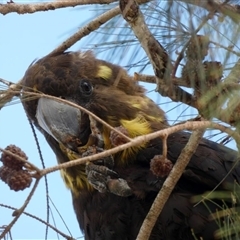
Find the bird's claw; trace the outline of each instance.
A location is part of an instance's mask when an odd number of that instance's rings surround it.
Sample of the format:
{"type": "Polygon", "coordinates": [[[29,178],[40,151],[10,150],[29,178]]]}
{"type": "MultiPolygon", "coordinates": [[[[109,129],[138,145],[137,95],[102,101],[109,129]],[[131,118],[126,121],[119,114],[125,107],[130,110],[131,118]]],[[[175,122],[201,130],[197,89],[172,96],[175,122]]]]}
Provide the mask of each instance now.
{"type": "MultiPolygon", "coordinates": [[[[112,156],[108,156],[93,162],[88,162],[86,165],[85,171],[89,182],[95,189],[102,193],[106,192],[110,192],[116,195],[127,197],[126,196],[132,195],[132,191],[130,187],[128,185],[126,180],[119,178],[118,179],[118,174],[114,171],[109,168],[113,168],[114,164],[114,160],[112,156]]],[[[92,155],[103,151],[103,149],[95,146],[90,146],[92,147],[88,147],[87,151],[82,154],[83,157],[92,155]]]]}
{"type": "Polygon", "coordinates": [[[116,195],[120,196],[125,197],[129,196],[133,194],[132,190],[129,186],[126,180],[125,180],[121,178],[115,179],[110,179],[110,177],[107,181],[107,185],[109,192],[110,192],[116,195]]]}
{"type": "Polygon", "coordinates": [[[91,174],[91,172],[95,172],[102,175],[107,177],[108,176],[110,177],[111,176],[116,178],[118,175],[117,173],[107,167],[102,165],[98,165],[94,163],[90,162],[89,161],[86,165],[86,170],[85,170],[87,175],[91,174]]]}
{"type": "Polygon", "coordinates": [[[117,177],[117,173],[111,170],[104,166],[94,164],[89,162],[86,166],[86,172],[89,183],[97,190],[102,193],[109,192],[110,192],[116,195],[126,197],[132,195],[132,191],[130,187],[128,185],[127,181],[121,178],[116,178],[112,179],[111,176],[113,177],[117,177]]]}
{"type": "Polygon", "coordinates": [[[107,168],[108,167],[92,164],[94,163],[88,163],[86,164],[85,173],[86,171],[87,178],[90,184],[97,190],[102,193],[107,192],[107,179],[111,177],[108,176],[109,171],[112,171],[107,168]]]}

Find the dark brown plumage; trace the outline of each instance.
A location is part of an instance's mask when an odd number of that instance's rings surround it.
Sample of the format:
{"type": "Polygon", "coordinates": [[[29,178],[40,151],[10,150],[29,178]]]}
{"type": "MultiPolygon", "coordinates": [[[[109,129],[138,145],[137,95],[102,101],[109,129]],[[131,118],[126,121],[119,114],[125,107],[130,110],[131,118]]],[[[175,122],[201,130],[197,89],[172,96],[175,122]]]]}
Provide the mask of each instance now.
{"type": "MultiPolygon", "coordinates": [[[[84,53],[74,52],[45,57],[30,66],[23,79],[24,90],[39,92],[63,98],[82,106],[89,110],[114,127],[122,127],[130,138],[149,133],[167,127],[168,125],[163,111],[144,95],[144,89],[137,84],[122,68],[97,59],[89,52],[84,53]]],[[[162,155],[162,144],[161,139],[155,139],[146,144],[126,150],[113,156],[114,160],[114,166],[109,165],[118,175],[111,178],[126,180],[132,194],[125,196],[118,196],[105,190],[105,182],[101,188],[102,193],[94,189],[89,182],[83,165],[76,166],[62,171],[63,179],[72,192],[73,204],[80,227],[87,240],[134,240],[151,205],[166,178],[156,177],[150,169],[150,161],[157,155],[162,155]]],[[[175,188],[157,221],[150,239],[170,240],[181,239],[194,239],[192,229],[196,236],[207,240],[213,239],[218,226],[216,222],[210,220],[209,209],[214,212],[217,208],[215,204],[208,202],[208,210],[204,204],[195,205],[191,200],[192,196],[201,194],[214,188],[226,175],[230,170],[237,157],[237,152],[203,138],[198,148],[182,177],[175,188]]],[[[79,154],[84,152],[92,144],[92,139],[97,138],[97,143],[102,141],[104,149],[113,148],[110,138],[111,131],[106,127],[95,121],[85,113],[79,110],[68,111],[67,105],[62,105],[58,115],[46,116],[47,109],[58,112],[58,105],[51,109],[52,102],[39,101],[38,99],[27,101],[26,93],[23,101],[27,114],[34,123],[43,134],[56,155],[59,163],[73,160],[79,154]],[[67,128],[80,141],[68,142],[64,137],[63,132],[69,133],[67,128]],[[79,122],[75,121],[77,113],[80,118],[79,122]],[[69,117],[62,116],[65,110],[69,117]],[[93,124],[97,133],[93,133],[93,124]],[[60,128],[57,123],[65,128],[60,128]]],[[[174,164],[189,138],[189,133],[179,132],[168,137],[168,159],[174,164]]],[[[226,178],[220,186],[220,190],[225,190],[227,183],[240,182],[240,169],[238,165],[226,178]]]]}

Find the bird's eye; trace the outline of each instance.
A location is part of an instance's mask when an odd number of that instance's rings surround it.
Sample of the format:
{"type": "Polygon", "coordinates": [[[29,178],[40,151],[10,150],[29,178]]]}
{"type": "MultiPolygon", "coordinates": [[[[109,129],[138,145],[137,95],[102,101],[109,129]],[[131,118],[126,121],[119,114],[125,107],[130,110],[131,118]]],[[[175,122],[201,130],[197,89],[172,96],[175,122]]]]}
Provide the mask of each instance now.
{"type": "Polygon", "coordinates": [[[80,89],[81,93],[85,96],[90,96],[92,94],[93,88],[92,83],[91,85],[90,81],[86,80],[81,80],[80,83],[80,89]]]}

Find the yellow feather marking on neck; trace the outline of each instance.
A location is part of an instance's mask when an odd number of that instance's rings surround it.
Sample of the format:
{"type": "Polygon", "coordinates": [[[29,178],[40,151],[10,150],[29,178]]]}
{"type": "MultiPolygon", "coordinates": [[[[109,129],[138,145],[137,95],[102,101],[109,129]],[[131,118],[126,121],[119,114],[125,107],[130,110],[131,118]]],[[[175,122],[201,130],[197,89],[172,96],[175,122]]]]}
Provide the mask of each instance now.
{"type": "Polygon", "coordinates": [[[137,117],[131,120],[123,120],[125,119],[120,120],[121,125],[126,129],[127,129],[128,133],[129,133],[129,137],[133,138],[139,136],[147,134],[151,132],[151,127],[149,123],[145,118],[144,116],[139,114],[137,117]]]}
{"type": "MultiPolygon", "coordinates": [[[[73,167],[60,170],[61,174],[62,177],[65,183],[66,187],[70,189],[75,195],[79,194],[79,191],[82,189],[86,189],[91,190],[93,189],[91,185],[89,184],[85,171],[85,165],[82,164],[82,165],[73,166],[73,167]]],[[[65,147],[61,144],[59,144],[61,151],[68,157],[69,161],[73,161],[76,159],[80,158],[80,156],[76,153],[65,147]]]]}
{"type": "Polygon", "coordinates": [[[103,134],[102,134],[104,143],[104,147],[105,149],[109,149],[113,146],[111,146],[111,142],[109,137],[110,135],[110,131],[107,127],[103,127],[103,134]]]}
{"type": "MultiPolygon", "coordinates": [[[[120,120],[121,125],[127,130],[130,138],[133,138],[139,136],[145,135],[151,133],[152,131],[151,127],[148,121],[142,115],[138,115],[137,117],[131,120],[123,120],[125,119],[120,120]]],[[[123,151],[120,158],[120,163],[127,164],[127,161],[131,160],[135,160],[135,158],[134,158],[136,154],[140,149],[145,147],[146,143],[133,147],[129,148],[123,151]]]]}
{"type": "Polygon", "coordinates": [[[111,78],[112,74],[112,69],[104,65],[100,65],[99,67],[98,65],[98,70],[96,76],[97,77],[103,78],[103,79],[107,80],[111,78]]]}

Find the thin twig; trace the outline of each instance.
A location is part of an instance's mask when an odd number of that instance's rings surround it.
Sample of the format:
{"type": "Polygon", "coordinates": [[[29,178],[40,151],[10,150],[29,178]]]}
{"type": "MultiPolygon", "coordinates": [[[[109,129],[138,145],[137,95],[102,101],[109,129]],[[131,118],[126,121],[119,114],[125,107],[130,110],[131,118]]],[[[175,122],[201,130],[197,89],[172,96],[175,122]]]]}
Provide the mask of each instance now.
{"type": "Polygon", "coordinates": [[[21,215],[24,211],[31,199],[37,187],[40,180],[40,178],[38,179],[36,179],[35,183],[28,196],[21,208],[14,211],[13,213],[14,219],[9,223],[1,234],[0,237],[0,239],[4,238],[4,237],[11,229],[21,215]]]}
{"type": "MultiPolygon", "coordinates": [[[[36,216],[24,211],[25,212],[21,213],[36,220],[42,223],[50,228],[59,234],[63,237],[69,240],[74,240],[74,238],[71,238],[73,237],[67,235],[56,228],[47,222],[40,218],[36,216]]],[[[19,210],[18,209],[4,204],[0,203],[0,206],[6,208],[11,209],[15,211],[19,210]]]]}
{"type": "Polygon", "coordinates": [[[12,98],[18,95],[19,95],[20,92],[22,88],[21,83],[21,79],[19,82],[15,83],[10,82],[2,79],[0,79],[0,83],[1,82],[5,84],[9,87],[7,90],[2,93],[0,93],[0,111],[2,107],[12,100],[12,98]]]}
{"type": "Polygon", "coordinates": [[[232,46],[229,46],[227,47],[223,45],[218,42],[216,42],[212,40],[210,40],[210,44],[211,43],[215,45],[217,46],[215,47],[219,47],[225,49],[225,50],[234,54],[239,57],[240,57],[240,52],[234,51],[232,46]]]}
{"type": "Polygon", "coordinates": [[[61,214],[56,206],[48,194],[47,198],[48,197],[55,210],[59,216],[67,230],[68,230],[69,234],[71,235],[70,229],[68,227],[66,222],[61,214]]]}
{"type": "Polygon", "coordinates": [[[162,141],[163,149],[162,154],[165,160],[166,158],[167,160],[167,149],[168,151],[167,144],[167,135],[162,137],[162,141]]]}
{"type": "Polygon", "coordinates": [[[178,131],[187,130],[193,130],[210,128],[217,129],[228,134],[234,138],[237,143],[240,143],[240,135],[236,132],[229,128],[221,125],[221,124],[211,122],[211,121],[197,121],[193,122],[186,122],[186,123],[170,127],[167,128],[162,130],[142,136],[137,137],[131,140],[131,142],[130,142],[105,151],[97,154],[77,159],[73,161],[66,162],[59,165],[48,168],[41,171],[41,175],[44,175],[58,170],[67,168],[75,166],[81,164],[85,164],[89,161],[93,161],[112,155],[129,148],[132,147],[142,144],[158,137],[162,137],[169,136],[169,135],[178,131]]]}
{"type": "MultiPolygon", "coordinates": [[[[148,75],[134,72],[134,80],[136,81],[140,81],[150,83],[156,84],[156,76],[152,75],[148,75]]],[[[176,77],[172,77],[171,80],[174,85],[185,87],[189,87],[189,86],[183,78],[176,77]]]]}
{"type": "Polygon", "coordinates": [[[120,12],[119,6],[114,8],[102,14],[93,20],[88,24],[75,33],[65,41],[58,47],[55,49],[50,53],[49,52],[49,56],[54,55],[58,53],[62,53],[65,51],[78,41],[89,34],[97,29],[105,23],[110,20],[114,17],[118,15],[120,12]]]}
{"type": "MultiPolygon", "coordinates": [[[[29,124],[32,131],[33,136],[35,141],[36,147],[37,145],[38,154],[40,158],[41,163],[44,170],[46,168],[45,165],[41,149],[35,129],[33,123],[30,119],[31,118],[27,117],[28,119],[29,124]]],[[[49,197],[49,190],[48,186],[47,175],[44,176],[44,177],[46,193],[46,203],[47,207],[46,212],[46,220],[48,224],[49,222],[49,208],[50,210],[49,200],[48,195],[49,197]]],[[[46,239],[47,239],[48,231],[48,225],[46,225],[45,238],[46,239]]]]}

